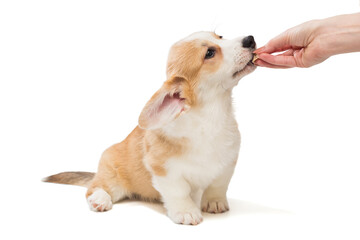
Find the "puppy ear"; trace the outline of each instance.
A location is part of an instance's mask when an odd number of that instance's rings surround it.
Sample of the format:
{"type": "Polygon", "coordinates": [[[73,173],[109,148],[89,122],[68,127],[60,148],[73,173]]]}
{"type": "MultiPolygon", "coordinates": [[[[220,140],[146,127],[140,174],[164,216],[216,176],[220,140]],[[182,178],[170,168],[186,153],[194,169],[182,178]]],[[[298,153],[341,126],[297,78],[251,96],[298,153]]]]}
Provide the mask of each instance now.
{"type": "Polygon", "coordinates": [[[193,95],[191,94],[190,87],[187,80],[182,77],[172,77],[164,83],[162,87],[157,91],[147,103],[143,109],[139,117],[139,126],[144,129],[155,129],[160,128],[164,126],[169,123],[188,110],[193,102],[193,95]]]}

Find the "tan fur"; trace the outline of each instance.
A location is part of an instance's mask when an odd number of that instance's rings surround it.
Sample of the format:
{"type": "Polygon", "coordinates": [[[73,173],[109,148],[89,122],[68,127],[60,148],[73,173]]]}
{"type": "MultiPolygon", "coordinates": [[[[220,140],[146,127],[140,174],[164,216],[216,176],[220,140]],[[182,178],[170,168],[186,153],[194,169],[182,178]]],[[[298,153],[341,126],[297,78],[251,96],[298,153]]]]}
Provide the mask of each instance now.
{"type": "Polygon", "coordinates": [[[105,151],[102,156],[99,164],[98,171],[86,195],[87,197],[93,193],[95,189],[102,188],[111,195],[114,194],[113,190],[118,184],[130,193],[127,197],[138,196],[144,199],[151,200],[159,200],[161,195],[153,188],[150,174],[143,164],[143,159],[145,154],[147,155],[148,163],[153,173],[157,175],[167,175],[163,165],[168,157],[179,155],[186,150],[186,140],[182,139],[171,139],[164,136],[160,130],[154,131],[147,131],[140,128],[136,127],[124,141],[114,145],[105,151]]]}
{"type": "Polygon", "coordinates": [[[217,45],[207,41],[195,40],[191,40],[193,41],[185,42],[181,41],[173,46],[170,50],[167,67],[167,77],[176,76],[181,76],[188,80],[189,84],[193,90],[197,87],[200,77],[201,73],[210,73],[214,72],[219,68],[222,63],[223,56],[221,50],[221,48],[217,45]],[[216,54],[214,58],[204,60],[204,57],[208,48],[209,47],[214,47],[216,50],[216,54]]]}
{"type": "Polygon", "coordinates": [[[145,138],[146,146],[147,158],[147,162],[151,168],[154,174],[160,176],[165,176],[166,172],[163,165],[165,164],[167,159],[171,157],[178,156],[186,152],[187,144],[187,139],[182,138],[180,139],[170,138],[166,136],[159,130],[155,131],[148,131],[145,138]]]}
{"type": "Polygon", "coordinates": [[[96,188],[102,188],[111,195],[114,194],[112,189],[119,184],[131,194],[139,195],[143,198],[153,200],[159,199],[160,197],[159,193],[153,188],[151,181],[151,176],[145,167],[142,161],[145,153],[145,147],[144,140],[145,130],[136,127],[124,141],[114,145],[105,151],[102,156],[99,164],[98,171],[86,195],[91,195],[96,188]]]}
{"type": "Polygon", "coordinates": [[[170,50],[168,59],[167,70],[167,74],[168,78],[172,76],[178,76],[183,77],[191,82],[193,87],[198,75],[198,73],[202,65],[203,61],[202,61],[207,49],[205,46],[201,46],[201,42],[197,40],[192,40],[194,41],[176,43],[170,50]]]}
{"type": "Polygon", "coordinates": [[[201,72],[202,73],[210,74],[216,72],[220,67],[222,63],[223,57],[223,55],[221,49],[218,45],[212,45],[214,44],[210,45],[216,49],[216,54],[214,58],[208,59],[205,60],[201,72]]]}

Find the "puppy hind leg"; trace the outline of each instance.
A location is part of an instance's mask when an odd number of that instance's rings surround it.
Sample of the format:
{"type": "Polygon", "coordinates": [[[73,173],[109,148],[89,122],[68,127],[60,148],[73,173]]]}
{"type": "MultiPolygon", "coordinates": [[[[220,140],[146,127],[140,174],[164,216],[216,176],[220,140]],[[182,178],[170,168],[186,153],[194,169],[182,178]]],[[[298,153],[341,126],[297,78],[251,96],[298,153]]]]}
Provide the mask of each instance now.
{"type": "Polygon", "coordinates": [[[92,185],[88,190],[86,196],[88,204],[91,210],[96,212],[100,212],[107,211],[111,209],[113,204],[129,196],[128,192],[122,187],[120,185],[116,185],[111,187],[109,187],[102,185],[96,185],[92,184],[92,185]]]}

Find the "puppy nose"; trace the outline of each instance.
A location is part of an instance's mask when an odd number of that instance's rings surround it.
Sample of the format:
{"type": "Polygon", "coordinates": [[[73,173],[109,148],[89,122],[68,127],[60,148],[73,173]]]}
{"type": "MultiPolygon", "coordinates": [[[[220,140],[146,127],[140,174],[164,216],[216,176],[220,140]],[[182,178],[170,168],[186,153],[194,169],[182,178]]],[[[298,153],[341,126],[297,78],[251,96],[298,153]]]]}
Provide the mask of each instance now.
{"type": "Polygon", "coordinates": [[[250,35],[251,36],[248,36],[244,38],[243,38],[242,42],[242,46],[245,48],[255,48],[256,43],[255,42],[254,37],[250,35]]]}

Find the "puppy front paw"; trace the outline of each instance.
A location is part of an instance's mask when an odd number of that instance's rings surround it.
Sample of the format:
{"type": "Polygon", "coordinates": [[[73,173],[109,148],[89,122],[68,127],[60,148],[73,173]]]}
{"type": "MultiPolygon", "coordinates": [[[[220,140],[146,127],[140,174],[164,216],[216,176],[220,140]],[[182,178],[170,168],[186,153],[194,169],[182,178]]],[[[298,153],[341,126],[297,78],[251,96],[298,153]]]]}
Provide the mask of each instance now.
{"type": "Polygon", "coordinates": [[[214,213],[212,214],[223,213],[229,210],[229,206],[227,201],[226,198],[216,198],[214,199],[206,199],[203,201],[202,202],[201,208],[203,212],[214,213]]]}
{"type": "Polygon", "coordinates": [[[107,192],[102,189],[97,189],[96,191],[87,198],[88,203],[91,210],[97,212],[101,212],[110,210],[112,208],[112,204],[111,197],[107,192]]]}
{"type": "Polygon", "coordinates": [[[191,225],[196,225],[202,222],[203,220],[203,218],[200,210],[198,209],[191,209],[193,210],[179,211],[170,211],[169,210],[168,215],[172,221],[178,224],[191,225]]]}

